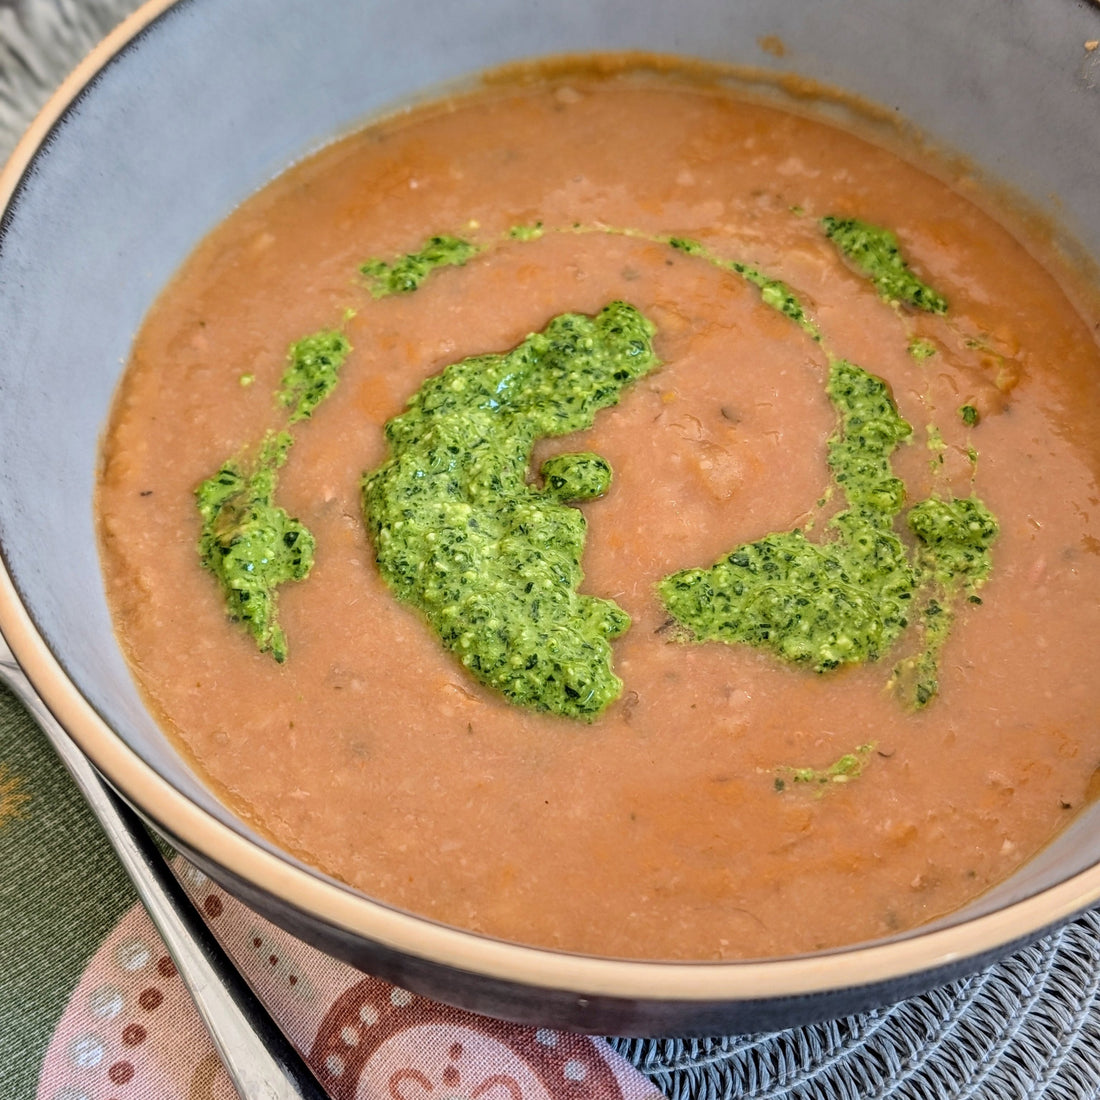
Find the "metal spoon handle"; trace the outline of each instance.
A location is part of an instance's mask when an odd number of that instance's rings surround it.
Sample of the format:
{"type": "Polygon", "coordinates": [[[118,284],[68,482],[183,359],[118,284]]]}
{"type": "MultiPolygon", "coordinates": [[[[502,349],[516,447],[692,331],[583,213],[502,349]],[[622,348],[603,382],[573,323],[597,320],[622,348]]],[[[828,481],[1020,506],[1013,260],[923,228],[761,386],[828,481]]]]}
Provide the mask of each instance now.
{"type": "Polygon", "coordinates": [[[264,1008],[198,914],[136,814],[108,786],[43,703],[8,649],[0,638],[0,674],[27,707],[61,759],[98,820],[135,887],[189,991],[226,1068],[242,1100],[327,1100],[327,1094],[264,1008]]]}

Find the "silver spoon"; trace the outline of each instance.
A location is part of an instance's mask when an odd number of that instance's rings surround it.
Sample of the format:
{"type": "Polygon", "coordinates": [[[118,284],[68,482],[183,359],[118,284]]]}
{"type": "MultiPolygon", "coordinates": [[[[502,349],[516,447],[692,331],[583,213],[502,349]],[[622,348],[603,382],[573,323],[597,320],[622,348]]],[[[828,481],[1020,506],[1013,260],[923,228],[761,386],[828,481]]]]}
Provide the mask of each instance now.
{"type": "Polygon", "coordinates": [[[188,989],[227,1070],[242,1100],[327,1100],[327,1096],[303,1060],[266,1011],[192,905],[137,815],[113,792],[46,707],[0,637],[0,674],[34,717],[76,783],[127,872],[188,989]]]}

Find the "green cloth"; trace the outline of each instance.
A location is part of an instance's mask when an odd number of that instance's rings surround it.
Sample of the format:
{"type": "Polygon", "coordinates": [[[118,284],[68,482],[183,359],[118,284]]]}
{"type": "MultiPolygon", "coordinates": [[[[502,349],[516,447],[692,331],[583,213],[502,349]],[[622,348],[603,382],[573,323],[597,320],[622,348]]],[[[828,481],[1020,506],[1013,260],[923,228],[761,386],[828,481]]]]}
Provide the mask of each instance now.
{"type": "Polygon", "coordinates": [[[33,1099],[45,1051],[77,980],[106,934],[135,900],[133,889],[69,776],[22,705],[4,688],[0,688],[0,1096],[7,1100],[33,1099]]]}

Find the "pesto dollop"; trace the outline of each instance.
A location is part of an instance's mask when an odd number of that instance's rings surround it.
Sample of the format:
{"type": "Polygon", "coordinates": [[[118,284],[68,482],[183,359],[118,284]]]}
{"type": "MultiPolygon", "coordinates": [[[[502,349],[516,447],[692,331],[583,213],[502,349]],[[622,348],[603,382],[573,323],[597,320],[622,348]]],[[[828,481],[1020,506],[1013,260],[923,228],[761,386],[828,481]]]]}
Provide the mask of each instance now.
{"type": "Polygon", "coordinates": [[[661,580],[657,591],[668,613],[697,641],[714,640],[767,648],[786,660],[806,664],[820,672],[881,657],[907,626],[916,579],[904,547],[891,527],[904,502],[904,485],[893,476],[889,459],[899,442],[911,436],[912,428],[899,414],[884,382],[846,360],[833,360],[826,390],[840,417],[839,431],[828,441],[828,463],[850,506],[829,521],[826,541],[812,543],[801,530],[773,534],[738,547],[708,569],[688,569],[661,580]]]}
{"type": "Polygon", "coordinates": [[[622,683],[612,671],[609,641],[627,629],[629,616],[612,601],[578,593],[586,526],[582,513],[561,503],[563,497],[589,496],[595,455],[552,465],[548,481],[561,472],[564,486],[542,492],[528,480],[530,453],[536,440],[589,428],[597,411],[616,403],[625,387],[658,365],[650,343],[654,328],[632,305],[614,301],[594,317],[564,313],[507,353],[478,356],[455,363],[424,383],[405,412],[385,425],[390,457],[362,481],[362,500],[381,575],[399,599],[419,609],[439,638],[473,676],[520,706],[566,716],[592,719],[620,694],[622,683]]]}
{"type": "Polygon", "coordinates": [[[377,298],[399,293],[403,294],[414,292],[432,272],[441,267],[450,266],[462,266],[481,250],[474,244],[458,237],[440,234],[430,237],[419,250],[399,257],[391,263],[376,259],[369,260],[361,265],[360,271],[368,279],[372,295],[377,298]]]}
{"type": "Polygon", "coordinates": [[[896,236],[890,231],[853,218],[826,216],[821,221],[822,229],[841,253],[863,274],[872,281],[882,299],[891,303],[900,302],[924,311],[940,314],[947,312],[947,302],[943,297],[913,273],[902,256],[896,236]]]}
{"type": "Polygon", "coordinates": [[[337,331],[323,331],[302,339],[291,346],[278,397],[279,402],[290,409],[289,419],[291,423],[310,417],[316,406],[332,392],[338,380],[338,373],[351,348],[346,336],[337,331]]]}
{"type": "Polygon", "coordinates": [[[913,433],[910,425],[901,417],[884,382],[845,360],[832,360],[827,391],[839,418],[839,431],[828,441],[828,465],[849,506],[830,519],[823,542],[811,542],[801,530],[772,534],[737,548],[710,568],[685,570],[661,580],[657,590],[670,616],[686,630],[691,640],[749,644],[770,650],[787,661],[806,664],[821,674],[843,665],[880,660],[915,618],[922,640],[919,652],[897,663],[890,684],[906,705],[918,710],[937,695],[939,658],[955,618],[952,605],[962,595],[971,596],[988,579],[992,568],[991,547],[999,532],[995,518],[978,498],[931,497],[912,506],[905,519],[916,540],[915,552],[909,552],[893,528],[905,501],[905,485],[891,473],[890,454],[913,433]],[[918,614],[913,612],[921,592],[928,593],[918,614]]]}
{"type": "Polygon", "coordinates": [[[213,573],[222,588],[231,620],[244,623],[262,651],[269,652],[281,663],[287,657],[286,637],[277,621],[277,588],[281,583],[306,578],[313,564],[314,538],[306,527],[273,502],[278,470],[284,463],[293,439],[286,432],[269,435],[262,443],[250,469],[239,460],[230,460],[196,489],[196,501],[202,520],[199,551],[203,567],[213,573]]]}

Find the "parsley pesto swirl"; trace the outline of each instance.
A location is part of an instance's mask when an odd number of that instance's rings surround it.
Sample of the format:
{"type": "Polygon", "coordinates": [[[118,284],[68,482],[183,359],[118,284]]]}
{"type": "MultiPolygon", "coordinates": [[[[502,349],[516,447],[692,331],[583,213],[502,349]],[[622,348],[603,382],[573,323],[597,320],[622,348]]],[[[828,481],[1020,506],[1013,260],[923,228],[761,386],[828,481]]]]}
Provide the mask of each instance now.
{"type": "MultiPolygon", "coordinates": [[[[594,495],[583,477],[571,495],[556,465],[546,473],[546,489],[528,482],[530,455],[537,438],[559,436],[590,427],[598,410],[616,404],[626,386],[659,365],[651,346],[654,327],[633,306],[614,301],[596,315],[562,314],[507,353],[475,356],[455,363],[423,384],[404,413],[386,423],[389,459],[362,480],[362,501],[381,576],[398,598],[418,609],[443,643],[475,678],[520,706],[575,718],[594,718],[621,693],[622,683],[612,670],[609,641],[629,627],[629,617],[612,601],[578,593],[587,524],[579,511],[564,502],[594,495]]],[[[580,455],[567,469],[593,471],[603,460],[580,455]]]]}

